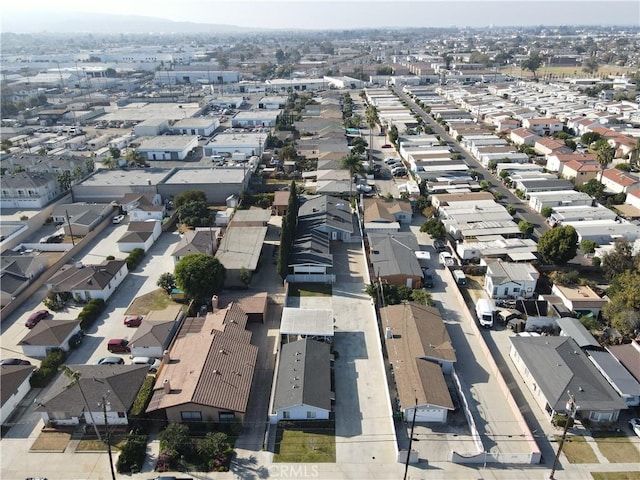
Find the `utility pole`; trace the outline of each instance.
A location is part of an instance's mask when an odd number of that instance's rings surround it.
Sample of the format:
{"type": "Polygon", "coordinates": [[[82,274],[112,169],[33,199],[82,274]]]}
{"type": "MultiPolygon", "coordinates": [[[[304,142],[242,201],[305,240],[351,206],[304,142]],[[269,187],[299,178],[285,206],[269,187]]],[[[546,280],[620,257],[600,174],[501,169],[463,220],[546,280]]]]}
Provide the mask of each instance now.
{"type": "Polygon", "coordinates": [[[106,395],[102,395],[102,405],[104,418],[105,430],[105,440],[107,447],[111,473],[112,480],[116,480],[116,478],[113,464],[112,451],[110,443],[110,434],[108,426],[107,408],[106,407],[107,404],[106,399],[106,395]]]}
{"type": "Polygon", "coordinates": [[[70,222],[70,218],[67,210],[65,210],[65,216],[66,218],[69,231],[69,235],[71,236],[72,245],[75,246],[75,242],[70,222]]]}
{"type": "Polygon", "coordinates": [[[413,438],[416,419],[417,407],[418,409],[417,396],[415,399],[415,403],[412,420],[410,433],[408,450],[406,459],[404,475],[403,479],[406,480],[407,476],[410,458],[412,447],[413,438]]]}
{"type": "Polygon", "coordinates": [[[571,424],[575,418],[576,413],[579,407],[575,403],[575,399],[571,393],[568,390],[567,392],[569,399],[566,404],[566,407],[569,412],[566,420],[563,432],[553,464],[549,479],[554,480],[554,477],[559,460],[567,434],[570,422],[571,424]]]}

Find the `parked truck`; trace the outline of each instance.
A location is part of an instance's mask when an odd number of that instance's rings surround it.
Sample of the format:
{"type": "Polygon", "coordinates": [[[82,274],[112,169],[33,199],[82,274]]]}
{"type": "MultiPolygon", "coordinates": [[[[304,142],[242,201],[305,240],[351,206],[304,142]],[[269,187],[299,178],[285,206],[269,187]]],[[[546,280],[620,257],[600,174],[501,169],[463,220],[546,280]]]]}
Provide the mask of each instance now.
{"type": "Polygon", "coordinates": [[[496,314],[496,309],[493,303],[490,299],[483,298],[476,301],[476,314],[480,325],[487,328],[492,328],[496,314]]]}

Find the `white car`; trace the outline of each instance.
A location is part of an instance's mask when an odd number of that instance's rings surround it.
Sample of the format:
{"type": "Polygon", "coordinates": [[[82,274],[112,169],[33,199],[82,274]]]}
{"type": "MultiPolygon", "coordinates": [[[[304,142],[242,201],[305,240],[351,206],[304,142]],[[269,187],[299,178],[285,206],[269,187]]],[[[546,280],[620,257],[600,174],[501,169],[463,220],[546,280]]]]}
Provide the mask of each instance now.
{"type": "Polygon", "coordinates": [[[131,360],[133,365],[149,365],[149,371],[153,372],[157,371],[161,364],[161,360],[155,358],[147,357],[135,357],[131,360]]]}
{"type": "Polygon", "coordinates": [[[397,163],[401,162],[400,161],[400,160],[396,158],[391,157],[384,160],[384,162],[385,164],[389,165],[397,163]]]}
{"type": "Polygon", "coordinates": [[[640,418],[634,418],[629,421],[629,425],[634,433],[639,437],[640,437],[640,418]]]}
{"type": "Polygon", "coordinates": [[[122,222],[126,216],[121,214],[122,215],[118,215],[114,217],[113,216],[112,223],[114,224],[118,224],[122,222]]]}

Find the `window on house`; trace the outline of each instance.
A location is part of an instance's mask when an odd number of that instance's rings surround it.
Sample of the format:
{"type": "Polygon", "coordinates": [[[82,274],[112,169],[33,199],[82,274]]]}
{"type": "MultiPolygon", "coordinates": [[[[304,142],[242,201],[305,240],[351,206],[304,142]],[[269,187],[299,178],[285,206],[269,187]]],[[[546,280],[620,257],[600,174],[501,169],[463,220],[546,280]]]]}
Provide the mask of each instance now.
{"type": "Polygon", "coordinates": [[[231,422],[235,420],[235,414],[232,412],[220,412],[219,415],[219,420],[222,422],[231,422]]]}
{"type": "Polygon", "coordinates": [[[288,411],[283,411],[283,419],[290,419],[290,412],[288,411]]]}
{"type": "Polygon", "coordinates": [[[181,411],[180,413],[182,421],[202,421],[202,413],[198,411],[181,411]]]}
{"type": "Polygon", "coordinates": [[[314,411],[307,411],[307,419],[315,419],[316,417],[316,412],[314,411]]]}
{"type": "Polygon", "coordinates": [[[125,412],[117,412],[118,418],[125,418],[125,412]]]}

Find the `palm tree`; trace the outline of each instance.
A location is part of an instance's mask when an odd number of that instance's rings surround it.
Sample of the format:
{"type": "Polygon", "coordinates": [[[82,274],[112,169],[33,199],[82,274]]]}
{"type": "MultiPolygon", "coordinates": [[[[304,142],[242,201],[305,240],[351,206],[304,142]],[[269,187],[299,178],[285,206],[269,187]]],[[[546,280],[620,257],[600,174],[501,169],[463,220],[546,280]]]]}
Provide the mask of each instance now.
{"type": "Polygon", "coordinates": [[[353,183],[353,176],[357,173],[363,172],[362,160],[363,160],[361,156],[352,152],[351,152],[343,158],[341,162],[341,167],[349,170],[350,178],[349,182],[350,184],[349,197],[353,196],[352,195],[353,183]]]}

